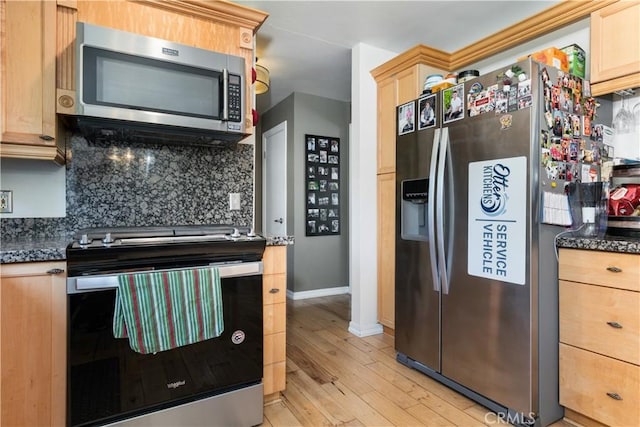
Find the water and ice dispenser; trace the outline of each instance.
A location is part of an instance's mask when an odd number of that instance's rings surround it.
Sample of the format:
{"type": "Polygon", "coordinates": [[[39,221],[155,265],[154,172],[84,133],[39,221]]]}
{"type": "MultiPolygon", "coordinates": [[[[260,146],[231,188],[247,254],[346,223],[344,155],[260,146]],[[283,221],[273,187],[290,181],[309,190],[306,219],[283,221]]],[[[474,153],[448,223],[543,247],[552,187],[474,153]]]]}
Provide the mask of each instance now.
{"type": "Polygon", "coordinates": [[[429,240],[427,223],[428,203],[428,190],[429,178],[416,179],[407,180],[401,181],[401,192],[402,196],[401,209],[401,238],[404,240],[425,241],[429,240]]]}

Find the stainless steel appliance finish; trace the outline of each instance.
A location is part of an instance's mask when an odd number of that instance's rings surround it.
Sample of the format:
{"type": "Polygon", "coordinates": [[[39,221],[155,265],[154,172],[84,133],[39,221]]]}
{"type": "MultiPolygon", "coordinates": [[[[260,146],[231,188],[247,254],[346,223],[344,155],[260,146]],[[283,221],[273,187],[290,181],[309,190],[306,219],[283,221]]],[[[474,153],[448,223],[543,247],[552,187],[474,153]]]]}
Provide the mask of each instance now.
{"type": "Polygon", "coordinates": [[[81,129],[103,127],[109,130],[133,129],[141,136],[175,132],[180,135],[197,134],[202,141],[239,140],[245,136],[245,62],[244,58],[205,50],[168,41],[79,22],[77,26],[76,63],[77,113],[81,129]]]}
{"type": "Polygon", "coordinates": [[[263,387],[261,383],[218,395],[214,397],[206,398],[175,407],[161,410],[110,424],[107,426],[130,427],[165,427],[188,426],[192,427],[213,426],[249,426],[262,423],[263,417],[263,387]]]}
{"type": "Polygon", "coordinates": [[[247,228],[224,225],[199,226],[85,229],[78,232],[75,240],[67,248],[68,276],[67,283],[68,305],[68,357],[67,424],[73,426],[102,425],[147,426],[257,425],[263,422],[263,371],[262,257],[266,241],[247,228]],[[166,271],[211,266],[217,266],[221,278],[224,331],[217,337],[153,354],[141,354],[131,350],[127,339],[114,338],[112,328],[118,275],[125,272],[166,271]]]}
{"type": "MultiPolygon", "coordinates": [[[[401,222],[396,224],[396,318],[395,341],[399,361],[437,379],[504,416],[509,423],[546,425],[562,417],[563,412],[558,403],[558,363],[557,262],[554,256],[554,237],[562,228],[541,224],[539,220],[540,178],[540,157],[537,136],[543,119],[538,102],[538,64],[527,61],[518,64],[530,75],[534,102],[531,107],[510,112],[512,123],[506,130],[501,127],[499,115],[492,112],[451,122],[442,126],[397,136],[397,193],[396,218],[402,218],[402,183],[415,179],[427,179],[429,183],[426,203],[428,236],[424,241],[403,238],[401,222]],[[521,221],[482,221],[470,216],[476,202],[479,207],[483,191],[469,190],[471,169],[494,161],[521,165],[507,180],[512,187],[508,196],[523,203],[507,207],[512,212],[522,210],[521,221]],[[479,229],[487,233],[486,239],[498,239],[498,227],[510,227],[517,222],[522,238],[505,237],[504,245],[514,245],[516,256],[523,264],[503,280],[479,276],[472,265],[479,254],[483,256],[484,247],[469,247],[471,235],[479,229]],[[515,179],[518,172],[523,179],[515,179]]],[[[465,83],[465,96],[471,83],[480,82],[486,87],[495,83],[498,71],[465,83]]],[[[497,257],[492,259],[494,276],[499,261],[497,257]]]]}

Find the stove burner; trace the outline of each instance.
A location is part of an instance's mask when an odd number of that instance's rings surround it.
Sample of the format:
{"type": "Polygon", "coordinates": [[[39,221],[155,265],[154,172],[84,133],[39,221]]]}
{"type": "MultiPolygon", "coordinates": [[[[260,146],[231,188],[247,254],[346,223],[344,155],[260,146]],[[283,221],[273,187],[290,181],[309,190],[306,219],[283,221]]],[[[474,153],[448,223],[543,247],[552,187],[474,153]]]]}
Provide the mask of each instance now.
{"type": "Polygon", "coordinates": [[[197,225],[193,226],[159,227],[123,227],[101,228],[88,228],[77,231],[74,236],[76,241],[72,243],[72,248],[96,248],[100,247],[109,248],[120,246],[135,246],[158,245],[177,243],[203,243],[217,241],[230,241],[262,239],[247,227],[237,227],[226,225],[197,225]]]}
{"type": "Polygon", "coordinates": [[[80,274],[96,274],[133,268],[141,268],[150,269],[202,265],[219,262],[257,261],[261,259],[267,241],[261,236],[257,235],[248,227],[240,227],[229,225],[195,225],[191,226],[157,227],[130,227],[88,228],[77,231],[74,236],[74,241],[67,246],[67,260],[69,275],[80,274]]]}

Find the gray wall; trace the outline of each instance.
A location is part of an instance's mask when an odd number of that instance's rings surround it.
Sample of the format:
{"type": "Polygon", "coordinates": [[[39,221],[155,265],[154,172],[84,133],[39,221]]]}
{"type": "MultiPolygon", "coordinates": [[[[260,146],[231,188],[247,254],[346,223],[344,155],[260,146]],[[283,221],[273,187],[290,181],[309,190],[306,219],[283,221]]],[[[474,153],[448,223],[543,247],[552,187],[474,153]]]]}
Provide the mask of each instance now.
{"type": "MultiPolygon", "coordinates": [[[[287,124],[287,170],[289,171],[287,187],[287,234],[295,236],[295,243],[288,251],[288,280],[287,287],[289,291],[298,292],[349,286],[348,246],[349,238],[348,220],[349,216],[348,208],[349,142],[350,103],[295,92],[276,106],[265,113],[261,119],[261,131],[266,131],[286,120],[287,124]],[[306,237],[306,191],[305,187],[306,157],[305,133],[340,138],[340,205],[341,235],[306,237]]],[[[261,153],[261,136],[257,136],[256,141],[260,140],[256,151],[261,153]]],[[[261,191],[262,183],[256,182],[257,193],[261,191]]]]}

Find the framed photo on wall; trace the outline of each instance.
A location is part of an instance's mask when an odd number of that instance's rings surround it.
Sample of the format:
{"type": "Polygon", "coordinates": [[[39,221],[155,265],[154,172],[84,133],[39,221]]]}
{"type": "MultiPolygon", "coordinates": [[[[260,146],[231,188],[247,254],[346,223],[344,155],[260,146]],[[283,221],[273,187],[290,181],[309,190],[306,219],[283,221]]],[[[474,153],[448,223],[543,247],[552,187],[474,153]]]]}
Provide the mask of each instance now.
{"type": "Polygon", "coordinates": [[[340,138],[305,134],[306,160],[305,189],[306,193],[306,236],[339,235],[341,230],[340,213],[340,138]]]}

